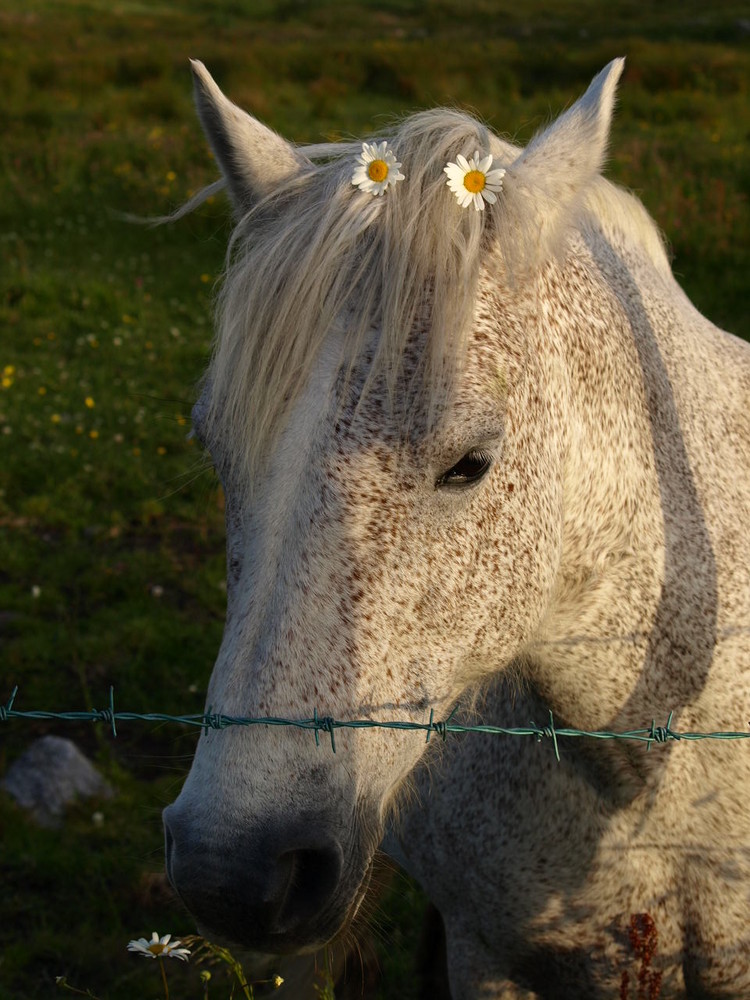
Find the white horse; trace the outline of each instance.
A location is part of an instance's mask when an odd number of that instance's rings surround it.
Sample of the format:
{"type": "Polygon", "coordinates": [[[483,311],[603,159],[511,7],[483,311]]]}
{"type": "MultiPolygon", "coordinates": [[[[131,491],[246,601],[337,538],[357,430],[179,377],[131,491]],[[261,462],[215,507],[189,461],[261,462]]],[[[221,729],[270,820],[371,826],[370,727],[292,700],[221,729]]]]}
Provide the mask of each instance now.
{"type": "MultiPolygon", "coordinates": [[[[200,63],[193,64],[198,111],[238,217],[221,298],[215,351],[193,420],[221,475],[227,504],[228,604],[225,633],[206,698],[211,711],[243,716],[424,721],[450,714],[508,726],[548,721],[585,730],[632,730],[669,717],[676,730],[743,730],[750,719],[750,348],[699,315],[674,280],[657,230],[638,201],[600,176],[622,59],[597,75],[584,96],[522,151],[462,113],[440,110],[412,116],[385,137],[389,145],[294,147],[228,101],[200,63]],[[463,187],[464,208],[445,181],[449,162],[463,187]]],[[[255,726],[205,731],[181,795],[164,813],[168,877],[204,930],[276,955],[320,948],[352,920],[367,890],[374,854],[391,823],[390,848],[422,884],[444,920],[453,998],[614,998],[635,986],[661,997],[750,997],[750,754],[744,742],[643,744],[562,739],[558,764],[547,742],[471,734],[440,740],[404,730],[337,730],[335,754],[301,730],[255,726]],[[652,954],[634,953],[633,931],[651,938],[652,954]]]]}

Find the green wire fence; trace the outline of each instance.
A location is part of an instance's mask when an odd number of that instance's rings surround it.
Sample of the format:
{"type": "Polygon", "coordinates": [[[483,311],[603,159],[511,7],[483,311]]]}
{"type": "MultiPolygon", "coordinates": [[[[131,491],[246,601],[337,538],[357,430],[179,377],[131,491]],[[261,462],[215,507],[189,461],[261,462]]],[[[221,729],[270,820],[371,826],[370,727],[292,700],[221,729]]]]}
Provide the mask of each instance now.
{"type": "Polygon", "coordinates": [[[312,732],[317,746],[321,732],[329,735],[332,751],[336,753],[335,732],[340,729],[382,729],[425,732],[428,743],[433,733],[445,740],[448,734],[477,733],[535,738],[539,742],[545,739],[551,739],[556,759],[560,760],[558,737],[582,737],[599,740],[627,740],[646,743],[649,750],[653,743],[664,744],[673,741],[720,740],[750,739],[750,732],[679,732],[671,728],[672,711],[665,726],[657,726],[654,719],[647,728],[621,732],[580,730],[568,727],[556,727],[551,710],[547,725],[538,726],[532,722],[526,727],[502,727],[484,724],[466,725],[453,721],[458,705],[444,721],[436,721],[432,709],[428,721],[423,723],[410,721],[338,720],[331,717],[319,717],[316,709],[312,718],[297,720],[273,717],[244,717],[214,713],[209,709],[206,713],[178,716],[160,713],[140,713],[115,711],[114,688],[110,688],[108,707],[99,710],[56,712],[40,710],[21,710],[13,708],[19,687],[15,687],[6,705],[0,704],[0,723],[16,719],[69,721],[74,722],[102,722],[111,726],[113,736],[117,737],[117,722],[133,722],[176,723],[209,731],[236,726],[284,726],[312,732]]]}

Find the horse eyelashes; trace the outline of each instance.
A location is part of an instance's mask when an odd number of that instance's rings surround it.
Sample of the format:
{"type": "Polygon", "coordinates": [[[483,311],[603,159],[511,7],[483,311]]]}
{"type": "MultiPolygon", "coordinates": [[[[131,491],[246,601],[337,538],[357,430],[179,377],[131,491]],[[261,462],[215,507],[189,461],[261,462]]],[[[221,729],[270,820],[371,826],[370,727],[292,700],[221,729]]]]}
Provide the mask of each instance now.
{"type": "Polygon", "coordinates": [[[493,457],[488,452],[479,449],[468,452],[453,466],[438,478],[436,487],[460,488],[474,484],[483,478],[491,468],[493,457]]]}

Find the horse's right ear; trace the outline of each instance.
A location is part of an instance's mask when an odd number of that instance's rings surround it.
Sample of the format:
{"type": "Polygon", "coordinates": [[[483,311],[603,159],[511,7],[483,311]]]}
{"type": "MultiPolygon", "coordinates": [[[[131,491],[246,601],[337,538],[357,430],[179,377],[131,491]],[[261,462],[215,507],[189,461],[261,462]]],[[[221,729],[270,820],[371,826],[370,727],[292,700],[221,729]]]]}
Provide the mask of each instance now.
{"type": "Polygon", "coordinates": [[[621,58],[612,61],[594,78],[584,95],[547,128],[536,135],[517,159],[508,168],[502,183],[508,207],[521,221],[511,237],[518,240],[518,232],[527,232],[538,256],[544,256],[553,249],[558,237],[565,232],[567,223],[575,217],[577,206],[601,168],[606,154],[617,83],[623,70],[625,60],[621,58]]]}
{"type": "Polygon", "coordinates": [[[200,61],[191,60],[197,112],[207,138],[222,172],[237,215],[241,216],[259,199],[271,192],[281,181],[297,175],[310,166],[309,161],[284,139],[228,100],[200,61]]]}

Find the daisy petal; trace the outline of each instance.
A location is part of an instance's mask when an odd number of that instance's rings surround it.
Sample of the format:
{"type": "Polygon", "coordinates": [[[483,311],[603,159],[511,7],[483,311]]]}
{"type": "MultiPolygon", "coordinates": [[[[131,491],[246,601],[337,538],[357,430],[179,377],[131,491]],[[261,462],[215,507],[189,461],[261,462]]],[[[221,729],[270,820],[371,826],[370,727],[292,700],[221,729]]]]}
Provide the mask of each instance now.
{"type": "Polygon", "coordinates": [[[498,168],[490,171],[486,174],[486,179],[488,184],[501,185],[506,172],[504,168],[498,168]]]}

